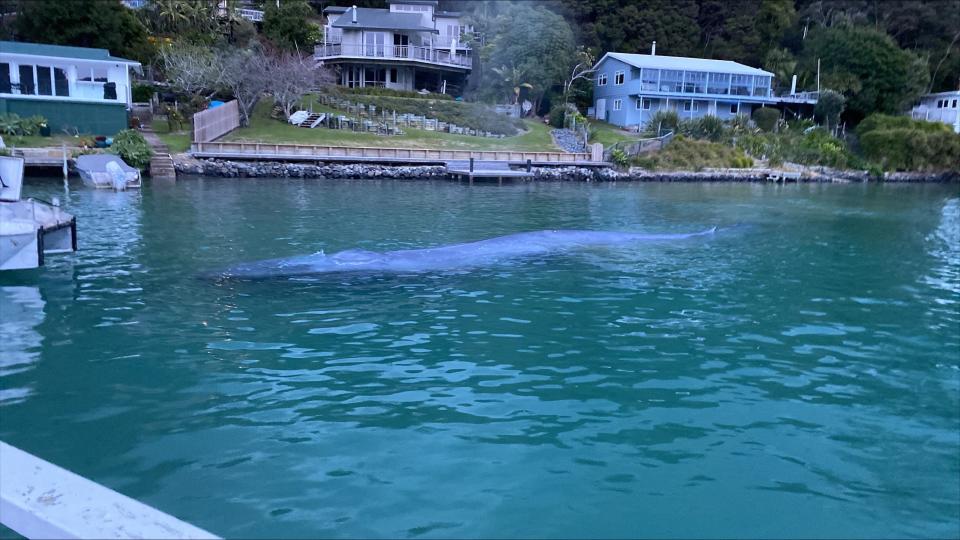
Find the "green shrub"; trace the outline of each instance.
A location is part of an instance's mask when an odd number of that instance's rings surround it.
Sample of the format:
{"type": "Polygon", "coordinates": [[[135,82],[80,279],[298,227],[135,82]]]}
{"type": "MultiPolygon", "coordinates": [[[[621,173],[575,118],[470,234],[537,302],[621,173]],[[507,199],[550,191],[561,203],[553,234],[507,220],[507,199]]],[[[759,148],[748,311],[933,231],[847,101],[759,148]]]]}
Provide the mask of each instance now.
{"type": "Polygon", "coordinates": [[[722,144],[701,140],[694,140],[678,135],[657,153],[637,158],[633,161],[638,166],[649,169],[684,170],[700,170],[704,168],[724,168],[733,167],[740,168],[753,166],[753,162],[741,149],[722,144]]]}
{"type": "Polygon", "coordinates": [[[915,120],[907,116],[893,116],[877,113],[869,116],[858,125],[856,132],[858,136],[862,136],[870,131],[896,129],[910,129],[929,132],[951,132],[950,128],[946,124],[938,122],[931,122],[920,120],[915,120]]]}
{"type": "Polygon", "coordinates": [[[684,134],[692,138],[709,140],[715,142],[719,142],[724,138],[725,128],[723,121],[717,117],[712,115],[708,115],[697,119],[681,122],[680,131],[684,134]]]}
{"type": "Polygon", "coordinates": [[[613,149],[610,154],[610,160],[616,167],[621,168],[626,168],[630,163],[629,157],[625,151],[619,148],[613,149]]]}
{"type": "Polygon", "coordinates": [[[565,108],[563,104],[559,104],[554,106],[551,110],[549,114],[549,123],[552,127],[560,129],[564,127],[565,114],[565,108]]]}
{"type": "Polygon", "coordinates": [[[42,127],[46,125],[47,121],[43,116],[35,115],[26,118],[22,118],[18,115],[14,113],[5,113],[0,115],[0,134],[12,136],[30,136],[37,135],[42,127]]]}
{"type": "Polygon", "coordinates": [[[155,91],[152,85],[148,85],[134,84],[131,92],[132,100],[133,102],[142,103],[151,101],[155,91]]]}
{"type": "Polygon", "coordinates": [[[110,151],[118,155],[128,164],[133,167],[141,169],[145,168],[149,163],[153,154],[150,146],[141,134],[134,130],[127,129],[119,132],[114,138],[110,151]]]}
{"type": "Polygon", "coordinates": [[[760,108],[753,111],[753,120],[760,129],[765,132],[772,132],[775,130],[780,117],[780,111],[772,108],[760,108]]]}
{"type": "Polygon", "coordinates": [[[869,130],[860,137],[860,145],[864,155],[868,160],[878,163],[886,170],[912,170],[917,171],[956,170],[960,161],[960,136],[947,129],[934,131],[909,128],[894,128],[869,130]]]}
{"type": "Polygon", "coordinates": [[[673,131],[675,133],[679,133],[680,121],[679,117],[676,111],[672,110],[659,110],[651,116],[646,125],[645,134],[651,137],[656,137],[669,131],[673,131]]]}

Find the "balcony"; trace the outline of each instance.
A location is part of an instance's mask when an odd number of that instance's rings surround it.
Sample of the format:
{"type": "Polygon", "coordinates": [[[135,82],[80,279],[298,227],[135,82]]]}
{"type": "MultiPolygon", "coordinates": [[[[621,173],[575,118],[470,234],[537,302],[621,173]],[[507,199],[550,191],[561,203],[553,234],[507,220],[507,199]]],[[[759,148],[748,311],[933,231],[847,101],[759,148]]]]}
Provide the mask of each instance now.
{"type": "Polygon", "coordinates": [[[449,49],[443,49],[428,47],[407,45],[401,46],[374,44],[369,44],[365,46],[357,45],[346,45],[338,43],[331,44],[320,44],[315,47],[315,60],[322,60],[368,58],[380,61],[409,61],[465,69],[470,69],[472,65],[471,56],[457,53],[451,53],[449,49]]]}

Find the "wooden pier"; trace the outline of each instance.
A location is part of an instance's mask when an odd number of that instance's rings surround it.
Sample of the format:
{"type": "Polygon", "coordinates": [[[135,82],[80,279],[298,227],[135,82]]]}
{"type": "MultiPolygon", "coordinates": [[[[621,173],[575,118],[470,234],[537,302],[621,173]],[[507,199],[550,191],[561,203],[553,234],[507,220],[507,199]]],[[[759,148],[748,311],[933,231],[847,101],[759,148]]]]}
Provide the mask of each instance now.
{"type": "Polygon", "coordinates": [[[496,180],[501,183],[505,179],[511,180],[534,177],[533,173],[525,169],[514,169],[510,167],[509,163],[500,161],[478,161],[471,159],[466,161],[451,161],[446,163],[446,172],[449,177],[459,180],[465,180],[471,183],[475,180],[496,180]]]}

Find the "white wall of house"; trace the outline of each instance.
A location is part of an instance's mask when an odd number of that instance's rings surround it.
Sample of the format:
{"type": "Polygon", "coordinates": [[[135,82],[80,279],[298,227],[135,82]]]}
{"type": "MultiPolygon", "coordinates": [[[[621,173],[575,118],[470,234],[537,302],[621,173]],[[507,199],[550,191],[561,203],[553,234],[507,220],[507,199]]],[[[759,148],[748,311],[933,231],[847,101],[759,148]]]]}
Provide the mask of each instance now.
{"type": "Polygon", "coordinates": [[[20,90],[0,94],[4,96],[14,96],[18,98],[46,100],[62,100],[125,103],[131,105],[132,97],[130,89],[129,65],[103,61],[91,61],[76,59],[0,53],[0,64],[8,64],[11,85],[20,85],[20,90]],[[117,100],[104,100],[104,86],[105,82],[114,83],[116,88],[117,100]],[[61,73],[65,76],[67,95],[62,95],[64,86],[57,87],[57,80],[61,73]]]}

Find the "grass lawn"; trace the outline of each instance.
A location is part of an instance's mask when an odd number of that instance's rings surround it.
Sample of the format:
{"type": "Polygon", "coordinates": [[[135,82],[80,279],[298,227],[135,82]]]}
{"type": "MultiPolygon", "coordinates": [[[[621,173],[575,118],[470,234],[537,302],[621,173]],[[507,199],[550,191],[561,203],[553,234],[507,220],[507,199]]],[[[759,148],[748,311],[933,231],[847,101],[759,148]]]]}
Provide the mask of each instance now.
{"type": "Polygon", "coordinates": [[[160,138],[163,143],[167,145],[171,153],[183,153],[188,151],[191,144],[191,137],[189,131],[183,131],[171,132],[167,120],[155,118],[151,123],[151,126],[156,135],[160,138]]]}
{"type": "MultiPolygon", "coordinates": [[[[224,137],[222,141],[232,141],[307,144],[346,146],[480,150],[557,151],[549,132],[549,127],[537,121],[526,121],[527,132],[519,135],[498,139],[465,135],[460,135],[406,128],[403,135],[389,136],[324,128],[306,129],[291,125],[283,121],[270,118],[272,104],[263,99],[256,107],[249,126],[238,129],[224,137]]],[[[313,111],[344,113],[313,104],[313,111]]]]}
{"type": "Polygon", "coordinates": [[[51,147],[60,147],[64,144],[69,147],[75,147],[79,145],[80,138],[64,134],[60,134],[47,137],[37,136],[21,136],[3,135],[4,144],[8,147],[28,148],[51,147]]]}
{"type": "Polygon", "coordinates": [[[606,147],[619,142],[628,141],[633,141],[641,138],[641,135],[628,133],[622,130],[617,126],[605,122],[597,121],[592,121],[591,126],[593,130],[593,135],[590,141],[592,143],[601,143],[606,147]]]}

